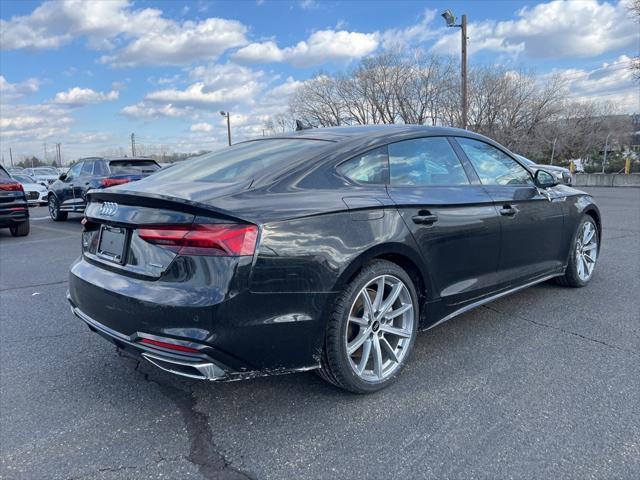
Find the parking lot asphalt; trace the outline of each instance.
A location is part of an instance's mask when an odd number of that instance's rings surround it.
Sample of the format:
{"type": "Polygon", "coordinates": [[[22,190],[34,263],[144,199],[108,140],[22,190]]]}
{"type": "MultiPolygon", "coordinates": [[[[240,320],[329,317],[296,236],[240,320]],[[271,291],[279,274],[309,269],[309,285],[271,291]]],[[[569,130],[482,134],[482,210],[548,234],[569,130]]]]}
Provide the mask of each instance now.
{"type": "Polygon", "coordinates": [[[68,266],[79,253],[80,216],[58,224],[46,218],[46,208],[32,209],[31,235],[13,239],[7,230],[0,230],[0,479],[125,479],[129,478],[206,479],[308,479],[505,478],[640,479],[640,189],[592,189],[605,221],[603,247],[593,281],[584,289],[567,289],[547,282],[474,310],[419,336],[411,360],[397,383],[380,393],[357,397],[326,385],[313,372],[230,383],[185,381],[116,353],[114,348],[71,315],[65,299],[68,266]]]}

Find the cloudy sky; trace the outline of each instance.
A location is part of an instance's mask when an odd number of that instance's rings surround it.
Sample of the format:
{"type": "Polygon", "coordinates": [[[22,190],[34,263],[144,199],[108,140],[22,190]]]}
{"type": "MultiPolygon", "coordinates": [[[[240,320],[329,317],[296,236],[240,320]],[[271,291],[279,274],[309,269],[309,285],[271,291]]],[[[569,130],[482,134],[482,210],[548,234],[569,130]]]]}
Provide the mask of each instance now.
{"type": "Polygon", "coordinates": [[[55,142],[61,142],[65,161],[128,146],[131,131],[148,151],[191,151],[216,148],[226,143],[226,126],[218,110],[231,110],[234,139],[261,135],[263,122],[272,114],[286,109],[288,96],[304,81],[320,71],[340,71],[362,58],[398,46],[442,54],[458,54],[459,30],[445,28],[439,13],[446,8],[469,15],[470,63],[500,64],[531,69],[542,75],[559,72],[569,80],[573,98],[592,98],[615,102],[623,112],[640,112],[638,86],[627,67],[640,48],[640,33],[627,8],[630,0],[516,1],[275,1],[134,1],[122,0],[96,1],[74,0],[36,2],[3,0],[0,10],[1,50],[0,55],[0,151],[8,164],[10,146],[16,160],[27,154],[42,156],[45,142],[52,160],[55,142]]]}

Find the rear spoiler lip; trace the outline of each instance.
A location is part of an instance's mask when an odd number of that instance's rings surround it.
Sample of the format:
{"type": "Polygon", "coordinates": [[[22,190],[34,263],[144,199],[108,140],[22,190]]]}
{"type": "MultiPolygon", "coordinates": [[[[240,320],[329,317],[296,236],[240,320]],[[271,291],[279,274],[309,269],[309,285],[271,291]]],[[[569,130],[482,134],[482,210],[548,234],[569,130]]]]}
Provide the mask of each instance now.
{"type": "Polygon", "coordinates": [[[87,203],[94,201],[111,201],[128,205],[133,205],[150,206],[145,204],[144,200],[154,200],[159,201],[162,205],[152,205],[171,210],[177,210],[195,215],[206,216],[212,214],[235,222],[240,221],[245,223],[258,224],[251,219],[240,217],[233,212],[207,204],[169,195],[134,191],[130,191],[122,189],[113,191],[97,190],[90,190],[87,194],[87,203]],[[142,198],[143,202],[136,202],[135,199],[140,200],[142,198]]]}

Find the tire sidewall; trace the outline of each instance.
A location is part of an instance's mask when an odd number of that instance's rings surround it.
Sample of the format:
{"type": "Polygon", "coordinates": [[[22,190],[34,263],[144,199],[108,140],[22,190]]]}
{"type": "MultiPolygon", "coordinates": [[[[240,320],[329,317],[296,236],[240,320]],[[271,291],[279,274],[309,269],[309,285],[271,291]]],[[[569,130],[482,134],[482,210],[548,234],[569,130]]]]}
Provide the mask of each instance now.
{"type": "Polygon", "coordinates": [[[592,217],[586,214],[583,214],[574,234],[571,246],[567,268],[572,281],[578,286],[586,286],[591,280],[595,272],[595,268],[600,255],[600,233],[597,224],[592,217]],[[579,236],[583,230],[584,226],[587,222],[591,223],[594,226],[597,237],[597,251],[596,264],[591,275],[586,281],[581,279],[577,271],[576,248],[579,236]]]}
{"type": "Polygon", "coordinates": [[[339,321],[338,337],[331,339],[334,343],[333,348],[338,354],[336,359],[343,382],[349,390],[365,393],[374,392],[383,388],[394,382],[402,371],[411,355],[417,334],[418,323],[420,317],[418,297],[413,281],[403,269],[395,264],[387,261],[376,261],[362,271],[348,286],[344,293],[343,310],[335,313],[339,315],[335,320],[339,321]],[[361,379],[353,370],[350,364],[344,340],[348,326],[348,318],[352,305],[361,289],[373,279],[381,275],[391,275],[396,277],[404,283],[409,291],[414,307],[413,331],[407,347],[407,351],[400,365],[391,376],[381,381],[372,382],[361,379]]]}

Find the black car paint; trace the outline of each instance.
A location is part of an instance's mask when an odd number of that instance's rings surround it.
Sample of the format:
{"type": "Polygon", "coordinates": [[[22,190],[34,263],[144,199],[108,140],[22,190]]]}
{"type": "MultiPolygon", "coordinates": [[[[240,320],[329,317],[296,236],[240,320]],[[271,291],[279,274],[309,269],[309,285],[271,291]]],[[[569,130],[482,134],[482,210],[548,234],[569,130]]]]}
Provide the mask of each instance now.
{"type": "MultiPolygon", "coordinates": [[[[0,228],[6,228],[20,225],[29,219],[28,203],[24,191],[20,190],[6,190],[0,189],[0,228]]],[[[4,168],[0,164],[0,184],[15,184],[17,183],[4,168]]]]}
{"type": "MultiPolygon", "coordinates": [[[[126,335],[135,346],[119,344],[139,353],[150,348],[134,343],[144,333],[199,343],[202,354],[225,368],[228,379],[318,367],[326,321],[340,292],[361,267],[374,258],[386,258],[402,265],[414,280],[421,297],[421,328],[428,328],[491,297],[563,273],[568,261],[570,240],[582,215],[587,212],[599,221],[599,212],[590,195],[562,184],[541,192],[535,187],[490,188],[480,185],[476,175],[469,186],[405,187],[355,184],[337,174],[336,166],[346,159],[380,146],[406,139],[433,136],[465,136],[482,140],[514,156],[490,139],[461,130],[407,126],[307,130],[291,136],[333,140],[321,154],[289,166],[286,171],[268,171],[247,183],[213,185],[200,183],[161,183],[152,178],[88,194],[86,242],[88,250],[72,265],[70,275],[70,303],[101,325],[126,335]],[[158,253],[159,247],[136,239],[135,227],[140,226],[196,222],[246,222],[260,226],[259,242],[253,257],[185,257],[158,253]],[[143,264],[114,265],[97,257],[89,250],[97,232],[90,225],[104,224],[132,228],[131,241],[141,257],[157,259],[143,264]],[[102,216],[99,206],[105,201],[118,202],[121,207],[115,216],[102,216]],[[439,218],[431,225],[413,223],[412,217],[429,213],[439,218]],[[515,215],[500,215],[507,205],[515,211],[515,215]]],[[[471,166],[459,148],[455,149],[467,169],[471,166]]]]}
{"type": "Polygon", "coordinates": [[[102,180],[106,178],[121,179],[126,179],[130,181],[137,181],[148,175],[125,174],[115,175],[109,173],[109,162],[116,160],[127,160],[132,161],[141,160],[146,162],[152,160],[147,158],[130,158],[114,159],[98,157],[89,157],[81,159],[64,174],[49,186],[49,197],[54,196],[57,201],[61,211],[82,213],[86,207],[86,195],[89,190],[94,189],[103,189],[102,180]],[[93,174],[86,174],[81,167],[78,176],[71,177],[70,174],[73,168],[79,164],[83,165],[88,162],[94,164],[99,162],[102,166],[101,173],[93,174]]]}

